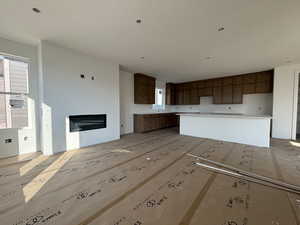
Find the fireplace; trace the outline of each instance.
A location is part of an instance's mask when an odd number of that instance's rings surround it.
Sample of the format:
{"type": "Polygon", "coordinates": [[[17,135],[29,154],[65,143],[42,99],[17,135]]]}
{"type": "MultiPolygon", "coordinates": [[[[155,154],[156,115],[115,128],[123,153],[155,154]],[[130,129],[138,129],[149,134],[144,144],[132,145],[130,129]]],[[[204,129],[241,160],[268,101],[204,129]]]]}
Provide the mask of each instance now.
{"type": "Polygon", "coordinates": [[[106,119],[106,114],[98,114],[96,115],[75,115],[69,116],[70,126],[70,132],[74,132],[92,130],[106,128],[107,124],[106,119]]]}

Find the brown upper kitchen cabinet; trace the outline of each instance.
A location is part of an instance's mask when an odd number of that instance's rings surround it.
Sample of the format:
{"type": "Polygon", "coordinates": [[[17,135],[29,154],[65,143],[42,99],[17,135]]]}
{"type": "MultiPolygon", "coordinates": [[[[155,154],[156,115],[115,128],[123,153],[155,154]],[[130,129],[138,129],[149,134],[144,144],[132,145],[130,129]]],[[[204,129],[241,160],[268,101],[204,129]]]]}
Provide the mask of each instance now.
{"type": "Polygon", "coordinates": [[[219,87],[214,87],[213,90],[213,104],[222,104],[222,98],[223,100],[222,92],[222,88],[221,86],[219,87]]]}
{"type": "Polygon", "coordinates": [[[166,104],[169,105],[175,105],[176,103],[176,94],[175,85],[171,83],[167,83],[166,86],[166,104]]]}
{"type": "Polygon", "coordinates": [[[200,104],[200,100],[198,88],[196,84],[192,85],[190,93],[190,104],[192,105],[196,105],[200,104]]]}
{"type": "Polygon", "coordinates": [[[234,76],[204,80],[183,83],[175,84],[167,84],[166,89],[166,100],[167,104],[184,105],[193,105],[200,104],[200,97],[212,96],[214,104],[243,104],[243,95],[245,94],[268,93],[272,93],[273,89],[273,76],[274,70],[269,70],[271,71],[266,71],[234,76]]]}
{"type": "Polygon", "coordinates": [[[259,73],[257,75],[256,89],[255,92],[258,93],[269,93],[273,92],[273,76],[274,72],[272,69],[271,71],[267,71],[259,73]]]}
{"type": "Polygon", "coordinates": [[[155,104],[155,78],[143,74],[137,73],[135,74],[134,75],[134,104],[155,104]]]}
{"type": "Polygon", "coordinates": [[[233,89],[232,92],[233,90],[232,103],[235,104],[242,104],[243,102],[243,90],[242,85],[233,85],[233,89]]]}
{"type": "Polygon", "coordinates": [[[233,86],[231,85],[225,85],[227,86],[222,86],[222,100],[221,104],[233,104],[233,86]]]}

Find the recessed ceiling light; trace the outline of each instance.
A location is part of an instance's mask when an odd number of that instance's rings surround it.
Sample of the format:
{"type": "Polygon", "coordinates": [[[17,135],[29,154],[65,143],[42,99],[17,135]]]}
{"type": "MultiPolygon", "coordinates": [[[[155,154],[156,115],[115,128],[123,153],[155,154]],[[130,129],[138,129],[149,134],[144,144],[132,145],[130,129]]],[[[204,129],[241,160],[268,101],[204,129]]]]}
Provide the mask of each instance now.
{"type": "Polygon", "coordinates": [[[143,21],[141,19],[137,19],[136,22],[137,23],[139,24],[143,21]]]}
{"type": "Polygon", "coordinates": [[[219,27],[221,28],[218,28],[219,33],[220,32],[225,30],[225,28],[223,27],[219,27]]]}
{"type": "Polygon", "coordinates": [[[36,13],[41,13],[41,11],[37,8],[32,8],[32,10],[36,13]]]}

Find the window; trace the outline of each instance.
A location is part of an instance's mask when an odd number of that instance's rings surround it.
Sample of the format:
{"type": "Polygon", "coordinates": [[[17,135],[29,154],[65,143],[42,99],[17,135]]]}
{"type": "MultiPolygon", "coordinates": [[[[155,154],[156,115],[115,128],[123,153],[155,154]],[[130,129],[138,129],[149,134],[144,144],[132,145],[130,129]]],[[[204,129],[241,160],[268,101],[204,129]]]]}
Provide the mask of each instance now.
{"type": "Polygon", "coordinates": [[[153,109],[164,109],[163,94],[163,89],[157,88],[156,87],[155,94],[155,104],[153,105],[153,109]]]}
{"type": "Polygon", "coordinates": [[[0,129],[13,128],[20,128],[28,126],[28,109],[27,105],[28,83],[28,71],[29,67],[28,63],[5,57],[0,55],[0,129]]]}

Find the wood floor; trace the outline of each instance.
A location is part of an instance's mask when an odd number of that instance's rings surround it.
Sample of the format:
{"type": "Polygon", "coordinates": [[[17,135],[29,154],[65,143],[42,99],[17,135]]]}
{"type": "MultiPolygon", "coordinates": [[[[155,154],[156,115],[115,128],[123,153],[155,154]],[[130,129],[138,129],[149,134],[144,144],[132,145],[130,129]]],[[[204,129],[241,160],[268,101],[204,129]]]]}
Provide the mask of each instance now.
{"type": "Polygon", "coordinates": [[[144,134],[136,134],[124,136],[120,140],[49,157],[38,154],[20,159],[14,158],[0,160],[0,225],[34,225],[38,224],[75,225],[147,225],[284,225],[300,225],[300,196],[295,194],[209,171],[196,165],[196,159],[191,157],[189,153],[282,181],[294,184],[300,185],[300,144],[281,140],[273,140],[271,149],[253,147],[244,145],[178,135],[174,129],[166,129],[144,134]]]}

